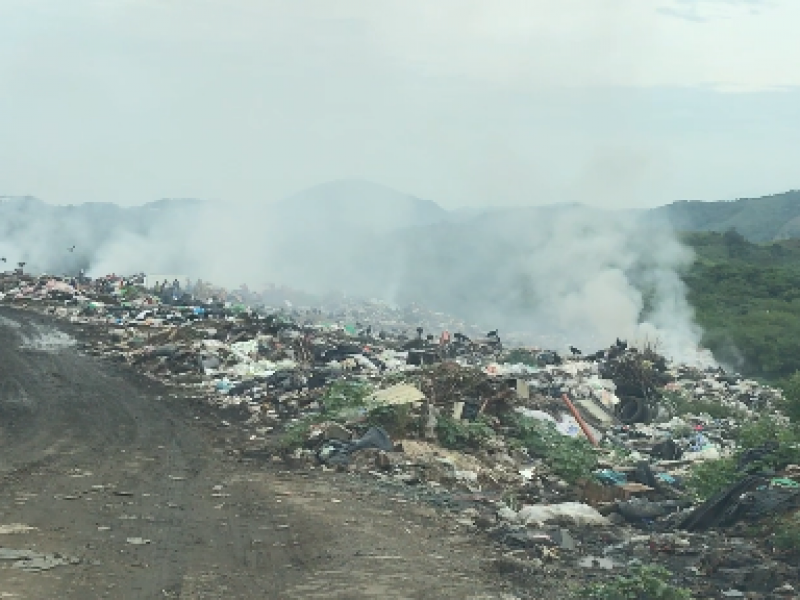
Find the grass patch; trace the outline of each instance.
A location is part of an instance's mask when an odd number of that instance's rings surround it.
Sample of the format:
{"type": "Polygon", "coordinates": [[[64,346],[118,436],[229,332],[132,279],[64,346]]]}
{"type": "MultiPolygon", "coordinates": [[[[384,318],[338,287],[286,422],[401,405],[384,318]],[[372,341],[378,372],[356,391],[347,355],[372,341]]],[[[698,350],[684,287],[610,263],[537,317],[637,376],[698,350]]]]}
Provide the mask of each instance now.
{"type": "Polygon", "coordinates": [[[546,423],[535,419],[514,414],[508,418],[509,435],[514,443],[527,449],[531,456],[542,458],[554,474],[559,476],[571,483],[583,478],[588,478],[597,465],[597,454],[587,440],[581,437],[577,438],[566,436],[557,431],[551,423],[546,423]]]}
{"type": "Polygon", "coordinates": [[[523,364],[529,367],[537,367],[538,365],[537,357],[535,353],[529,350],[522,348],[516,348],[507,352],[503,357],[503,361],[512,364],[523,364]]]}
{"type": "Polygon", "coordinates": [[[436,430],[439,441],[445,447],[453,449],[466,448],[478,448],[490,438],[494,436],[495,432],[486,420],[482,416],[473,422],[457,420],[448,416],[440,416],[437,421],[436,430]]]}
{"type": "Polygon", "coordinates": [[[776,549],[791,554],[800,555],[800,512],[796,513],[787,520],[783,520],[777,524],[773,539],[773,544],[776,549]]]}
{"type": "Polygon", "coordinates": [[[753,472],[761,470],[771,470],[778,471],[790,464],[798,464],[800,460],[800,426],[795,423],[784,423],[770,416],[764,416],[756,421],[743,424],[736,430],[735,435],[739,448],[732,456],[696,464],[692,468],[686,482],[687,487],[701,499],[707,499],[742,477],[747,472],[753,472]],[[749,450],[758,448],[769,442],[777,443],[776,450],[746,465],[741,472],[737,468],[740,457],[749,450]]]}
{"type": "Polygon", "coordinates": [[[578,598],[590,600],[692,600],[691,590],[675,586],[669,582],[674,577],[668,570],[660,566],[650,565],[633,568],[628,575],[616,577],[612,582],[592,584],[585,587],[578,593],[578,598]]]}
{"type": "Polygon", "coordinates": [[[685,481],[686,486],[698,499],[705,501],[721,490],[732,484],[741,477],[737,470],[737,462],[735,458],[727,457],[716,460],[711,460],[694,465],[685,481]]]}
{"type": "Polygon", "coordinates": [[[379,406],[370,410],[367,416],[367,423],[370,425],[380,427],[387,431],[391,437],[403,437],[412,432],[418,421],[412,416],[412,409],[409,404],[399,405],[379,406]]]}
{"type": "Polygon", "coordinates": [[[744,419],[747,415],[742,411],[725,405],[713,400],[699,399],[693,399],[688,394],[674,391],[662,392],[662,401],[675,416],[696,415],[707,415],[715,419],[744,419]]]}
{"type": "Polygon", "coordinates": [[[372,392],[372,388],[362,382],[338,381],[330,386],[325,392],[320,401],[321,408],[320,412],[305,416],[287,425],[279,441],[279,448],[286,452],[302,447],[308,439],[311,430],[314,425],[327,421],[343,422],[358,415],[367,413],[366,407],[368,399],[372,392]]]}

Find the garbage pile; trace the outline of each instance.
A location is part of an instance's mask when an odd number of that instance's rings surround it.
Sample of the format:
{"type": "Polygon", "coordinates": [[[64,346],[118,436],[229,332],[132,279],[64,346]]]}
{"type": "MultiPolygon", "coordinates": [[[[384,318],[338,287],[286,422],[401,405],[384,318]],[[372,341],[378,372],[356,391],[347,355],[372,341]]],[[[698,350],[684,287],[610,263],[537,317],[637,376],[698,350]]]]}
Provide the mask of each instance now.
{"type": "Polygon", "coordinates": [[[506,552],[526,557],[527,565],[560,564],[598,578],[632,564],[663,562],[678,572],[688,587],[710,594],[789,594],[800,577],[800,465],[800,447],[781,434],[780,391],[718,368],[706,369],[671,363],[653,347],[636,348],[622,340],[588,356],[574,348],[566,355],[543,348],[506,348],[497,330],[482,335],[453,318],[419,309],[394,309],[379,303],[339,302],[334,308],[248,305],[207,285],[181,286],[176,282],[145,286],[145,277],[103,279],[34,277],[18,271],[0,276],[0,302],[42,311],[72,322],[98,326],[87,351],[128,364],[154,378],[201,397],[221,410],[222,423],[242,431],[240,452],[266,452],[278,460],[342,472],[363,473],[379,486],[449,508],[460,527],[483,531],[506,552]],[[771,539],[743,540],[741,531],[768,521],[792,524],[798,519],[796,546],[771,539]],[[737,431],[768,416],[778,427],[762,445],[745,449],[737,431]],[[721,480],[705,497],[698,490],[698,466],[712,466],[704,472],[721,480]]]}

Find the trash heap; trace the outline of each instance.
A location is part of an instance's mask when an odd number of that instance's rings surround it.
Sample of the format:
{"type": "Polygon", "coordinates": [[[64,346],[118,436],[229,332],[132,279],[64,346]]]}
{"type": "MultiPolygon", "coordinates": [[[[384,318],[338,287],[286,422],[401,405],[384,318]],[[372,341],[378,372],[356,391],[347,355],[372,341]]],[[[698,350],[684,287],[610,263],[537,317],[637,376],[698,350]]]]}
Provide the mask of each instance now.
{"type": "Polygon", "coordinates": [[[483,335],[450,317],[418,308],[398,310],[375,302],[338,301],[335,307],[300,308],[242,304],[205,285],[198,296],[176,284],[147,287],[143,278],[66,279],[27,276],[18,271],[0,276],[0,301],[93,327],[86,351],[118,361],[219,408],[222,424],[240,432],[237,453],[270,455],[277,461],[363,476],[373,485],[448,509],[459,527],[486,532],[503,554],[502,564],[524,573],[544,569],[589,581],[611,576],[634,564],[667,564],[678,583],[708,597],[792,597],[800,579],[800,436],[780,411],[781,391],[732,373],[671,363],[653,347],[636,348],[621,340],[589,356],[574,348],[567,356],[540,348],[505,348],[497,331],[483,335]]]}

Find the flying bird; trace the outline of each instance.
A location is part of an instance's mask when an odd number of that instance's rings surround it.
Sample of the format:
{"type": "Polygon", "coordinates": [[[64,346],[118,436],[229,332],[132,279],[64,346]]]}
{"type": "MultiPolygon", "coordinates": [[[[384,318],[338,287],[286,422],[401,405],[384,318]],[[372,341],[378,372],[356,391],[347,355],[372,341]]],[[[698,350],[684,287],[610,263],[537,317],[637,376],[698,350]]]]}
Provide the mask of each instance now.
{"type": "Polygon", "coordinates": [[[580,350],[573,346],[570,346],[569,348],[571,352],[574,356],[580,355],[582,354],[580,350]]]}
{"type": "Polygon", "coordinates": [[[7,262],[7,259],[5,257],[0,257],[0,261],[5,262],[3,263],[7,262]]]}
{"type": "Polygon", "coordinates": [[[74,244],[72,247],[67,250],[70,252],[74,252],[74,251],[76,247],[74,244]]]}

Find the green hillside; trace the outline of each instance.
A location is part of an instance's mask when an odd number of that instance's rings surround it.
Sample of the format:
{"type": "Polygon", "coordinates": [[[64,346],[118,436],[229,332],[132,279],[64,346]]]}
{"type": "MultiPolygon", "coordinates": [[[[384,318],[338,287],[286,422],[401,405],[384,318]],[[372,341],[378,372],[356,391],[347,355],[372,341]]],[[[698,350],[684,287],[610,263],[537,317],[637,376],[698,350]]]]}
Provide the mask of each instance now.
{"type": "Polygon", "coordinates": [[[689,289],[689,299],[696,311],[697,319],[706,332],[704,342],[717,356],[745,374],[775,380],[788,376],[800,369],[800,239],[759,245],[751,243],[735,232],[682,234],[683,240],[696,252],[696,261],[683,277],[689,289]]]}
{"type": "Polygon", "coordinates": [[[717,202],[681,201],[653,209],[647,213],[646,219],[661,220],[666,219],[677,231],[696,232],[723,232],[733,228],[740,232],[747,240],[754,242],[768,242],[796,237],[800,237],[800,191],[790,191],[784,193],[758,198],[751,198],[717,202]]]}

